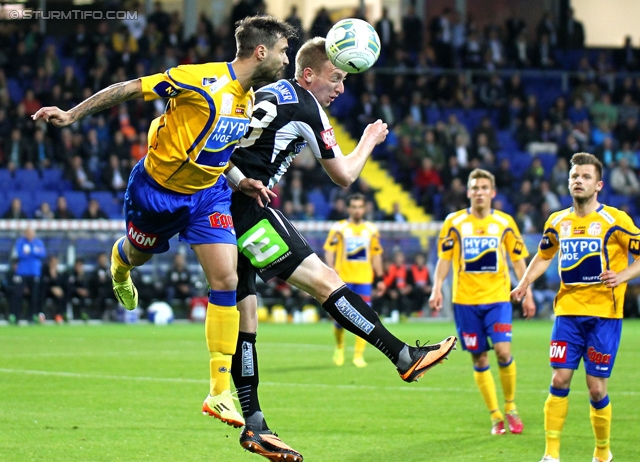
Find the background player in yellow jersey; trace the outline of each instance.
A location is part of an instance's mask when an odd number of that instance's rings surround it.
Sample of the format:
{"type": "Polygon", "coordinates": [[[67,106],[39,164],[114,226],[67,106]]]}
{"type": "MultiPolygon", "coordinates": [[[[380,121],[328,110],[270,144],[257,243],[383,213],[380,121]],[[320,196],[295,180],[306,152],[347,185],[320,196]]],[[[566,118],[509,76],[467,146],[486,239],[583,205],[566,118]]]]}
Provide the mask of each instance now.
{"type": "MultiPolygon", "coordinates": [[[[239,314],[236,307],[237,265],[236,236],[230,212],[230,189],[223,175],[234,147],[247,130],[252,114],[254,96],[252,86],[265,81],[274,81],[287,64],[288,39],[295,32],[286,22],[267,16],[246,18],[238,22],[235,34],[237,48],[236,57],[231,63],[212,63],[178,66],[165,72],[115,84],[97,93],[68,111],[53,107],[42,108],[33,116],[33,120],[42,119],[58,127],[66,126],[94,113],[134,98],[154,99],[162,97],[170,98],[164,114],[152,122],[148,132],[148,154],[133,168],[125,196],[126,235],[114,243],[111,265],[114,293],[124,308],[135,309],[139,300],[130,276],[130,270],[147,262],[155,254],[168,251],[170,239],[176,234],[191,245],[204,271],[210,290],[205,329],[210,358],[210,390],[202,411],[238,428],[245,422],[235,407],[230,391],[231,359],[236,347],[239,328],[239,314]]],[[[252,196],[268,200],[269,194],[259,181],[242,178],[231,168],[227,178],[252,196]]]]}
{"type": "Polygon", "coordinates": [[[573,374],[583,360],[590,401],[590,418],[595,440],[593,462],[611,461],[610,438],[612,411],[607,389],[607,384],[613,368],[620,341],[624,297],[628,281],[640,276],[640,231],[626,213],[598,202],[598,194],[603,187],[601,162],[593,155],[586,153],[573,154],[569,176],[569,190],[574,202],[572,207],[552,214],[547,220],[538,250],[517,287],[512,292],[512,298],[519,300],[531,284],[547,270],[555,254],[559,252],[560,287],[554,303],[555,319],[550,346],[550,363],[553,369],[550,391],[544,406],[544,418],[546,446],[542,462],[557,462],[559,458],[561,433],[568,410],[568,395],[573,374]],[[635,261],[628,265],[629,254],[635,261]]]}
{"type": "MultiPolygon", "coordinates": [[[[347,205],[348,219],[338,221],[331,228],[324,245],[326,264],[335,270],[339,277],[346,283],[347,287],[362,297],[371,306],[372,286],[374,279],[381,280],[384,272],[382,258],[383,249],[380,243],[378,229],[373,223],[363,220],[365,209],[365,196],[356,192],[347,198],[347,205]]],[[[333,358],[334,363],[340,367],[344,362],[344,328],[334,320],[334,331],[336,342],[336,348],[333,358]]],[[[353,362],[357,367],[363,367],[367,365],[363,357],[364,351],[367,341],[356,335],[355,348],[353,362]]]]}
{"type": "MultiPolygon", "coordinates": [[[[511,260],[518,279],[523,276],[526,267],[525,258],[529,255],[512,216],[491,208],[491,202],[496,193],[494,176],[486,170],[476,169],[469,174],[467,193],[471,206],[447,216],[440,232],[433,290],[429,300],[430,308],[440,311],[443,303],[442,286],[453,264],[453,307],[458,336],[462,341],[463,348],[471,353],[474,371],[474,378],[489,411],[492,422],[492,434],[505,434],[504,420],[505,416],[511,433],[522,433],[523,425],[515,406],[516,376],[516,363],[511,354],[512,322],[512,307],[510,301],[510,279],[507,254],[511,260]],[[498,403],[495,383],[491,373],[488,352],[493,347],[496,353],[505,402],[505,415],[501,411],[498,403]]],[[[525,317],[529,318],[536,313],[531,290],[527,290],[525,299],[522,305],[525,317]]]]}

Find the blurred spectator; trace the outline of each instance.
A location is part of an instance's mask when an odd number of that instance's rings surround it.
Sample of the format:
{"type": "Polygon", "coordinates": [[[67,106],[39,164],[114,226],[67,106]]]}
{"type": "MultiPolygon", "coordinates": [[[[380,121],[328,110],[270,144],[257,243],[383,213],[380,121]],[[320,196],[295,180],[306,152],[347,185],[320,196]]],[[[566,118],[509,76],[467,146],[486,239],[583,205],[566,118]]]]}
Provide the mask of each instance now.
{"type": "Polygon", "coordinates": [[[568,163],[565,157],[558,157],[554,166],[551,173],[550,182],[550,186],[552,190],[556,192],[560,196],[565,196],[569,194],[567,180],[569,173],[568,163]]]}
{"type": "Polygon", "coordinates": [[[505,92],[506,98],[510,99],[514,97],[518,97],[521,101],[525,101],[527,97],[524,87],[522,83],[522,78],[520,73],[516,72],[508,79],[504,85],[505,92]]]}
{"type": "Polygon", "coordinates": [[[632,72],[638,70],[638,55],[632,43],[632,37],[628,35],[624,38],[624,43],[622,48],[614,51],[614,64],[617,69],[632,72]]]}
{"type": "MultiPolygon", "coordinates": [[[[55,322],[59,324],[63,322],[66,315],[66,304],[67,300],[66,291],[66,279],[64,274],[59,271],[59,261],[58,257],[54,255],[50,255],[42,269],[42,300],[45,305],[49,302],[53,305],[53,318],[55,322]]],[[[110,289],[111,291],[111,282],[109,278],[110,289]]]]}
{"type": "Polygon", "coordinates": [[[85,168],[82,157],[77,154],[72,156],[66,168],[66,177],[73,185],[75,190],[86,191],[95,190],[95,184],[91,179],[90,172],[85,168]]]}
{"type": "Polygon", "coordinates": [[[53,211],[52,211],[49,203],[45,201],[41,203],[39,207],[34,213],[34,218],[38,219],[47,220],[54,219],[55,217],[53,211]]]}
{"type": "Polygon", "coordinates": [[[74,263],[73,268],[68,273],[66,279],[66,289],[68,302],[70,302],[72,307],[73,319],[81,319],[85,321],[89,319],[89,311],[92,305],[92,295],[90,289],[90,276],[87,274],[83,258],[77,258],[74,263]]]}
{"type": "Polygon", "coordinates": [[[384,6],[383,5],[381,18],[376,22],[375,27],[377,33],[380,39],[381,50],[381,54],[380,58],[384,64],[387,56],[393,55],[395,48],[397,45],[397,39],[393,21],[388,17],[388,7],[384,6]]]}
{"type": "Polygon", "coordinates": [[[468,205],[467,192],[467,188],[460,177],[454,177],[449,187],[442,196],[442,213],[440,219],[444,219],[448,215],[453,212],[464,209],[468,205]]]}
{"type": "Polygon", "coordinates": [[[141,160],[147,153],[148,149],[148,142],[147,133],[142,132],[137,135],[136,143],[132,145],[130,151],[131,159],[134,164],[141,160]]]}
{"type": "Polygon", "coordinates": [[[110,154],[108,164],[102,171],[102,176],[101,180],[103,185],[107,186],[107,189],[115,193],[126,190],[130,169],[127,169],[122,166],[118,157],[116,154],[110,154]]]}
{"type": "Polygon", "coordinates": [[[327,8],[321,7],[318,11],[310,26],[309,35],[311,37],[317,37],[315,36],[325,37],[332,26],[333,22],[330,17],[327,8]]]}
{"type": "Polygon", "coordinates": [[[614,126],[618,121],[618,111],[615,105],[611,104],[611,95],[608,93],[602,93],[599,100],[593,103],[590,108],[590,113],[594,125],[598,126],[601,122],[605,122],[609,126],[614,126]]]}
{"type": "Polygon", "coordinates": [[[27,214],[22,207],[22,202],[20,198],[14,197],[12,199],[9,207],[2,217],[4,219],[25,219],[29,218],[27,214]]]}
{"type": "Polygon", "coordinates": [[[54,213],[54,219],[75,219],[76,217],[74,213],[68,208],[67,201],[65,197],[61,195],[62,196],[58,196],[56,203],[56,209],[54,213]]]}
{"type": "Polygon", "coordinates": [[[613,191],[617,194],[633,198],[638,198],[640,195],[640,182],[638,179],[637,175],[630,167],[627,158],[623,157],[618,160],[618,161],[616,166],[610,171],[610,185],[613,191]]]}
{"type": "MultiPolygon", "coordinates": [[[[294,175],[299,172],[294,172],[294,174],[283,196],[283,201],[290,201],[292,204],[293,212],[298,215],[302,214],[305,206],[308,201],[306,190],[303,186],[302,181],[299,175],[294,175]]],[[[286,212],[284,216],[288,216],[286,212]]]]}
{"type": "Polygon", "coordinates": [[[402,48],[410,54],[414,54],[413,61],[424,45],[424,30],[422,20],[417,16],[414,4],[409,4],[407,8],[406,13],[402,18],[401,23],[401,29],[403,36],[403,43],[402,48]]]}
{"type": "Polygon", "coordinates": [[[33,147],[28,140],[24,138],[21,132],[18,128],[14,128],[11,132],[10,139],[6,141],[4,149],[4,155],[7,162],[6,165],[11,171],[19,168],[34,168],[36,159],[33,147]]]}
{"type": "Polygon", "coordinates": [[[624,123],[620,123],[615,133],[616,138],[620,144],[625,143],[629,143],[633,149],[637,149],[640,145],[640,129],[638,126],[638,121],[636,116],[628,116],[624,121],[624,123]]]}
{"type": "Polygon", "coordinates": [[[581,22],[577,21],[574,17],[574,12],[572,8],[568,8],[566,11],[566,19],[561,24],[559,28],[559,44],[561,48],[576,49],[584,48],[585,36],[584,28],[581,22]]]}
{"type": "Polygon", "coordinates": [[[576,97],[574,100],[573,105],[569,107],[567,114],[568,120],[574,124],[580,122],[589,118],[589,113],[587,108],[585,107],[583,99],[580,97],[576,97]]]}
{"type": "Polygon", "coordinates": [[[331,210],[326,218],[327,221],[337,221],[342,220],[347,218],[348,216],[345,199],[342,197],[338,197],[334,202],[331,210]]]}
{"type": "Polygon", "coordinates": [[[432,291],[432,283],[429,271],[426,265],[426,255],[420,252],[414,256],[414,262],[410,267],[408,272],[407,283],[412,288],[409,296],[412,311],[422,311],[432,291]]]}
{"type": "Polygon", "coordinates": [[[558,45],[557,29],[556,25],[552,16],[549,11],[545,11],[537,25],[536,30],[536,36],[538,41],[540,41],[541,37],[546,34],[549,38],[550,45],[554,47],[558,45]]]}
{"type": "Polygon", "coordinates": [[[53,166],[54,160],[54,153],[53,146],[49,140],[45,136],[45,131],[39,128],[34,133],[33,144],[33,148],[35,152],[35,161],[38,169],[45,169],[53,166]]]}
{"type": "Polygon", "coordinates": [[[511,166],[511,162],[507,156],[500,161],[498,169],[495,174],[496,188],[498,192],[506,196],[510,196],[513,192],[513,188],[516,183],[516,178],[513,172],[511,166]]]}
{"type": "Polygon", "coordinates": [[[548,69],[556,67],[555,51],[549,35],[547,33],[543,33],[539,38],[531,53],[532,62],[535,67],[541,69],[548,69]]]}
{"type": "Polygon", "coordinates": [[[177,301],[185,311],[190,299],[193,295],[193,286],[191,281],[192,275],[187,266],[185,255],[179,252],[174,256],[172,265],[168,271],[165,280],[166,298],[175,310],[175,304],[177,301]]]}
{"type": "Polygon", "coordinates": [[[624,141],[620,148],[616,153],[615,161],[618,163],[624,158],[627,162],[628,166],[632,169],[639,169],[640,165],[638,161],[638,155],[631,147],[631,143],[624,141]]]}
{"type": "Polygon", "coordinates": [[[383,279],[387,289],[382,297],[388,305],[388,309],[394,318],[393,312],[407,316],[419,308],[413,306],[410,297],[413,288],[408,282],[408,273],[409,268],[407,267],[405,254],[400,250],[396,250],[393,254],[393,262],[389,264],[383,279]]]}
{"type": "Polygon", "coordinates": [[[91,198],[88,203],[86,208],[83,212],[81,216],[82,219],[107,219],[109,218],[107,214],[100,206],[100,204],[97,199],[91,198]]]}
{"type": "Polygon", "coordinates": [[[428,158],[432,160],[434,166],[439,170],[443,168],[445,163],[444,156],[444,150],[441,144],[437,142],[434,131],[428,129],[425,133],[423,142],[416,152],[418,158],[421,159],[428,158]]]}
{"type": "Polygon", "coordinates": [[[521,150],[528,150],[530,144],[542,141],[541,140],[541,136],[534,116],[530,115],[525,118],[524,123],[517,131],[515,136],[521,150]]]}
{"type": "Polygon", "coordinates": [[[17,257],[17,266],[13,281],[14,285],[12,295],[10,301],[10,321],[15,322],[22,318],[23,301],[26,294],[29,298],[28,321],[40,322],[37,314],[40,310],[41,290],[42,262],[46,256],[46,249],[42,240],[37,237],[34,228],[27,228],[22,236],[17,239],[15,245],[15,254],[17,257]]]}
{"type": "Polygon", "coordinates": [[[414,197],[416,197],[420,205],[424,208],[427,213],[433,213],[434,210],[433,197],[443,190],[443,184],[439,172],[435,166],[433,160],[428,157],[422,158],[421,165],[415,173],[413,181],[414,197]]]}
{"type": "Polygon", "coordinates": [[[531,184],[532,189],[539,192],[541,182],[544,181],[546,174],[541,159],[538,157],[534,157],[525,175],[525,179],[529,181],[531,184]]]}
{"type": "MultiPolygon", "coordinates": [[[[549,182],[545,181],[541,181],[539,188],[540,195],[542,196],[544,202],[548,205],[550,212],[554,212],[560,210],[562,207],[559,199],[557,195],[551,188],[549,182]]],[[[547,216],[546,214],[542,216],[547,216]]]]}
{"type": "Polygon", "coordinates": [[[401,223],[406,222],[407,220],[404,214],[401,211],[399,202],[393,202],[392,206],[392,210],[388,213],[384,215],[383,220],[386,221],[391,221],[401,223]]]}
{"type": "Polygon", "coordinates": [[[96,314],[104,321],[114,320],[116,316],[115,310],[116,304],[113,293],[111,278],[111,272],[109,266],[109,261],[106,253],[101,253],[97,255],[96,264],[89,281],[89,290],[93,300],[93,308],[96,314]]]}

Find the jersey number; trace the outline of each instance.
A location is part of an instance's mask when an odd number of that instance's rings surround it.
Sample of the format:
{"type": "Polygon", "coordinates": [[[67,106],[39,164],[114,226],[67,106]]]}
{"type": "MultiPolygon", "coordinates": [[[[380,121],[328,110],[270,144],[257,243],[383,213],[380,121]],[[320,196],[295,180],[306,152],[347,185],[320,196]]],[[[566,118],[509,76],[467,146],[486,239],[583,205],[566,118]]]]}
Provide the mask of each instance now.
{"type": "Polygon", "coordinates": [[[238,246],[240,250],[250,261],[255,268],[263,268],[269,265],[288,252],[289,248],[288,246],[269,222],[268,220],[263,219],[242,235],[238,240],[238,246]]]}
{"type": "MultiPolygon", "coordinates": [[[[269,101],[263,100],[257,104],[254,108],[253,116],[249,128],[249,132],[245,138],[241,142],[241,146],[244,147],[252,146],[262,134],[264,129],[277,117],[277,106],[269,101]]],[[[275,154],[271,161],[272,163],[275,159],[275,154]]]]}

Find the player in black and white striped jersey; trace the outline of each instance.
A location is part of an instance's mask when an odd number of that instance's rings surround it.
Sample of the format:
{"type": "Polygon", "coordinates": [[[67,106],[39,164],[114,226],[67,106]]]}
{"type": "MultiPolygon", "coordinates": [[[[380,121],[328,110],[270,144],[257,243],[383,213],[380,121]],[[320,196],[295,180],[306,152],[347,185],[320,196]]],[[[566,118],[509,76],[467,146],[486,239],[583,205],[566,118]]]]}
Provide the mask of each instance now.
{"type": "MultiPolygon", "coordinates": [[[[347,330],[365,339],[386,355],[395,365],[402,379],[408,382],[416,381],[430,368],[445,359],[456,343],[456,337],[449,337],[439,344],[411,347],[392,335],[382,324],[378,316],[357,294],[350,290],[331,268],[324,264],[301,235],[282,213],[267,204],[264,208],[249,195],[252,191],[235,191],[232,196],[232,214],[238,239],[238,281],[237,304],[241,314],[239,339],[232,363],[232,374],[246,423],[240,438],[241,446],[270,459],[284,453],[295,462],[302,461],[302,456],[273,435],[266,424],[259,404],[257,391],[259,380],[255,347],[257,326],[256,273],[265,281],[276,276],[309,293],[347,330]]],[[[387,125],[379,120],[367,126],[355,150],[345,156],[338,145],[333,129],[324,111],[344,90],[344,80],[347,74],[331,64],[326,55],[324,39],[317,37],[306,42],[297,53],[295,79],[281,80],[260,89],[256,94],[256,102],[249,130],[230,159],[233,166],[226,175],[231,183],[238,184],[245,176],[261,181],[271,188],[281,179],[302,147],[308,146],[332,180],[340,186],[348,186],[357,179],[375,146],[383,142],[388,134],[387,125]]]]}

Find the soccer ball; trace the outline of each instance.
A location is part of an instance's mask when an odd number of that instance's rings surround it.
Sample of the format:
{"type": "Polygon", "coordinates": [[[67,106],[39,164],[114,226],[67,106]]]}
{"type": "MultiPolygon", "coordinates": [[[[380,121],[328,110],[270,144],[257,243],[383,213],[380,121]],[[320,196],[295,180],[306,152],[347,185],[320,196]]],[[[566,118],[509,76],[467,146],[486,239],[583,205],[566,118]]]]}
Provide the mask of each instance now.
{"type": "Polygon", "coordinates": [[[327,35],[326,40],[325,47],[327,55],[332,63],[338,68],[349,73],[361,73],[370,68],[377,60],[380,54],[380,40],[378,35],[374,28],[368,22],[354,18],[348,18],[337,22],[330,30],[327,35]]]}

